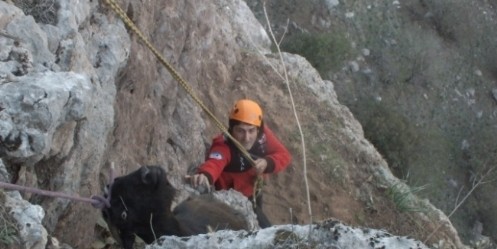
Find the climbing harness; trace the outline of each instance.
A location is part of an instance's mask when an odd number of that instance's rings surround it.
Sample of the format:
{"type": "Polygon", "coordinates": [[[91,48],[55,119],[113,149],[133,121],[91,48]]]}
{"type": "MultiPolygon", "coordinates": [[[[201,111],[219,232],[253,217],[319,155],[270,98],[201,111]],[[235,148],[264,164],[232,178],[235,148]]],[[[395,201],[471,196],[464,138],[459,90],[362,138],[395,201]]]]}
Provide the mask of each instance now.
{"type": "MultiPolygon", "coordinates": [[[[138,36],[138,37],[146,46],[156,57],[163,66],[169,71],[172,76],[184,89],[193,99],[201,108],[212,120],[218,128],[222,131],[225,136],[229,138],[246,159],[252,164],[250,165],[255,165],[255,162],[250,156],[246,149],[235,139],[232,136],[227,129],[203,103],[195,94],[192,89],[188,84],[157,50],[143,34],[133,22],[126,14],[123,9],[119,6],[115,0],[104,0],[110,7],[122,20],[126,24],[130,30],[138,36]]],[[[263,179],[259,175],[255,181],[254,188],[253,202],[255,206],[256,204],[255,200],[257,195],[261,193],[261,189],[257,189],[262,187],[263,179]]]]}

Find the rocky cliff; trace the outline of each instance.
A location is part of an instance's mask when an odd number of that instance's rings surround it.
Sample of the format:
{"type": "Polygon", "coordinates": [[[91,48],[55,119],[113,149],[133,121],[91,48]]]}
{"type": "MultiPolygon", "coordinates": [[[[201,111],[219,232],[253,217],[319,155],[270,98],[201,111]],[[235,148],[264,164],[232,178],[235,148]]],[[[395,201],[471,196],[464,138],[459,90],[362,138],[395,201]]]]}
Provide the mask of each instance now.
{"type": "MultiPolygon", "coordinates": [[[[184,188],[181,178],[201,162],[211,140],[219,131],[187,93],[158,62],[154,56],[103,1],[50,1],[39,13],[54,12],[52,16],[41,16],[29,11],[30,1],[0,1],[0,151],[3,180],[18,184],[83,196],[100,194],[112,161],[117,167],[117,174],[125,174],[144,164],[162,164],[175,181],[178,188],[184,188]]],[[[289,169],[279,175],[271,177],[264,188],[266,213],[275,224],[308,224],[311,220],[304,183],[304,162],[307,168],[313,222],[333,217],[348,225],[384,229],[396,234],[410,236],[440,248],[464,248],[446,215],[427,202],[414,196],[402,182],[393,176],[383,158],[365,138],[360,124],[346,107],[338,102],[333,83],[322,79],[314,68],[302,57],[286,53],[282,55],[284,65],[271,50],[271,42],[267,33],[242,0],[190,1],[127,1],[118,2],[141,31],[189,84],[197,95],[220,121],[226,121],[229,108],[239,98],[246,97],[258,101],[264,108],[266,122],[291,150],[294,160],[289,169]],[[400,192],[412,207],[416,207],[420,212],[400,212],[387,192],[400,192]],[[296,110],[294,114],[284,76],[283,66],[287,72],[296,110]],[[298,127],[294,116],[299,117],[305,140],[305,156],[298,127]]],[[[50,236],[74,248],[89,248],[89,241],[95,241],[99,214],[90,204],[23,193],[22,198],[43,209],[35,211],[37,220],[26,221],[29,215],[20,211],[16,218],[22,227],[32,223],[44,225],[21,238],[25,241],[32,237],[29,248],[45,248],[44,228],[50,236]]],[[[6,197],[22,201],[20,196],[10,195],[6,197]]],[[[18,211],[24,204],[9,206],[18,211]]]]}

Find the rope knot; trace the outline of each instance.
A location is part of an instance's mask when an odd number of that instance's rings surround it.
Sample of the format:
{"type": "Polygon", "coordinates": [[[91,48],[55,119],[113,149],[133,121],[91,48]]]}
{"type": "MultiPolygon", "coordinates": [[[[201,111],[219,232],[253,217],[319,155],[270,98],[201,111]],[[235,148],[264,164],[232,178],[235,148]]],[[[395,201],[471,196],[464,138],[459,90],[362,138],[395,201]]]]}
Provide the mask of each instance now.
{"type": "Polygon", "coordinates": [[[107,198],[103,196],[98,195],[94,195],[90,197],[92,200],[92,202],[91,203],[94,208],[101,209],[106,208],[110,208],[110,198],[107,198]]]}

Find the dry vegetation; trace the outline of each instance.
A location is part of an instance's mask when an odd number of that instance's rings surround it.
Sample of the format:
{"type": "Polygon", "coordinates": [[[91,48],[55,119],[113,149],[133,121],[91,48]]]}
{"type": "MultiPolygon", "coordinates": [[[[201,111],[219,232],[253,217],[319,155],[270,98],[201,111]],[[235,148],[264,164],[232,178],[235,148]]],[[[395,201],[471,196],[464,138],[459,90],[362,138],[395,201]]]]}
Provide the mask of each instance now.
{"type": "MultiPolygon", "coordinates": [[[[272,1],[270,15],[276,30],[281,30],[288,18],[292,24],[284,42],[282,48],[305,57],[318,69],[323,77],[332,80],[341,103],[348,106],[363,126],[366,136],[387,160],[392,171],[399,178],[404,180],[415,190],[422,186],[416,194],[429,200],[447,214],[451,214],[451,220],[466,243],[470,243],[474,221],[483,222],[483,234],[497,240],[497,221],[491,210],[497,208],[497,204],[489,193],[495,193],[497,186],[495,173],[486,174],[487,182],[474,188],[473,179],[484,174],[490,165],[495,165],[497,157],[496,99],[491,95],[497,81],[497,13],[495,5],[487,1],[443,0],[404,1],[344,1],[330,9],[324,6],[323,1],[309,1],[300,5],[283,1],[272,1]],[[470,194],[464,203],[460,203],[462,196],[470,194]]],[[[247,1],[257,15],[259,6],[255,1],[247,1]]],[[[393,200],[397,200],[402,208],[402,197],[391,193],[393,200]]]]}
{"type": "Polygon", "coordinates": [[[57,11],[59,7],[57,0],[12,0],[13,3],[18,7],[23,10],[26,15],[31,15],[37,22],[46,24],[50,24],[55,25],[57,22],[57,11]]]}
{"type": "Polygon", "coordinates": [[[4,190],[0,190],[0,204],[1,202],[0,209],[0,248],[19,248],[20,243],[18,237],[18,231],[15,220],[13,218],[8,212],[9,211],[5,206],[5,195],[3,191],[4,190]]]}

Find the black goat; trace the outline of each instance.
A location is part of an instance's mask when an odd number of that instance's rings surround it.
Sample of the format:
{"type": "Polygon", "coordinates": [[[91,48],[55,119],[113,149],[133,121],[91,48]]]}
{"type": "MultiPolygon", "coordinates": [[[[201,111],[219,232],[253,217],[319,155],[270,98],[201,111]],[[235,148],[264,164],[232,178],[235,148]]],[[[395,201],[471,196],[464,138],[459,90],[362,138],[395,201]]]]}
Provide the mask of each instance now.
{"type": "Polygon", "coordinates": [[[133,248],[135,234],[148,244],[163,235],[187,236],[206,233],[210,231],[225,229],[240,230],[248,230],[248,225],[244,217],[233,209],[210,195],[193,196],[181,203],[171,212],[171,206],[176,190],[170,183],[164,170],[159,166],[145,166],[127,175],[116,178],[110,187],[110,207],[105,207],[102,211],[104,218],[110,227],[117,230],[119,239],[125,249],[133,248]]]}

